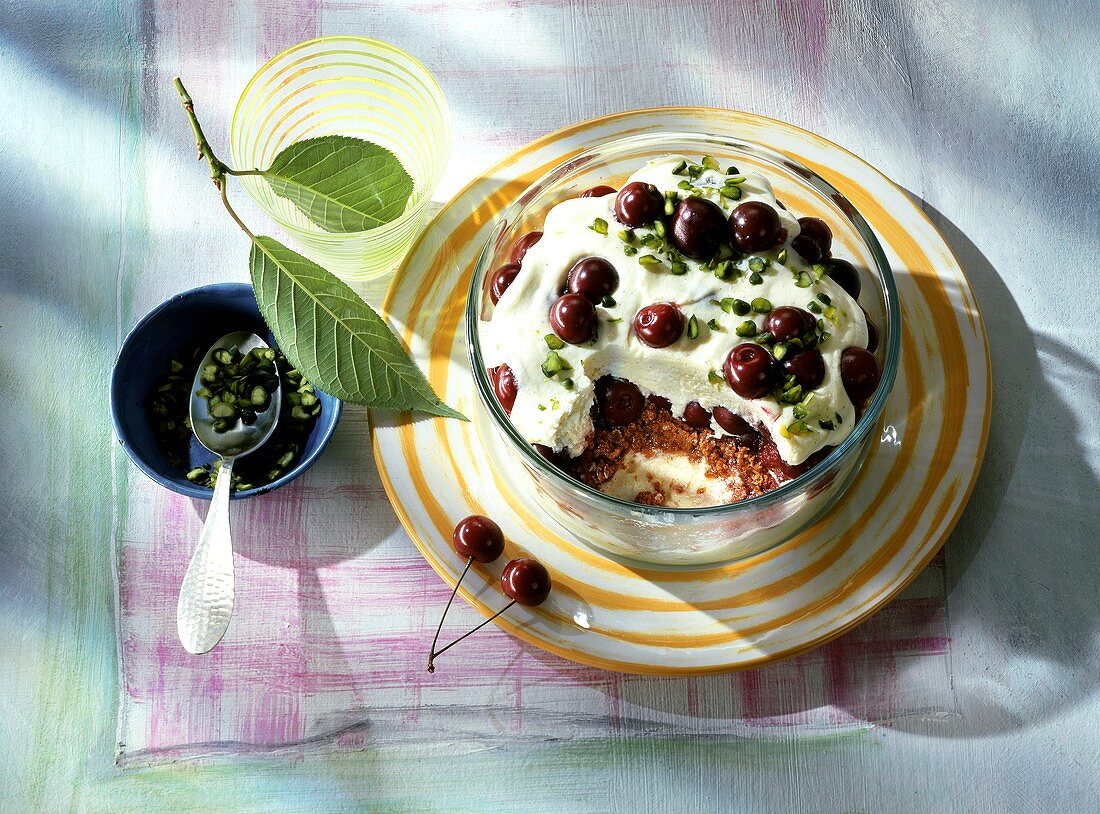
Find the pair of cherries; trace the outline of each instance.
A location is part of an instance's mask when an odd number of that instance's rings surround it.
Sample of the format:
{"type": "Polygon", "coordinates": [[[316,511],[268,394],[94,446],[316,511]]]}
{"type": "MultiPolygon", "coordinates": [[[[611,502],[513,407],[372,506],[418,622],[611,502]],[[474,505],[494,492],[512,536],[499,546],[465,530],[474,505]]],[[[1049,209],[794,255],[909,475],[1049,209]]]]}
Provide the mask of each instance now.
{"type": "Polygon", "coordinates": [[[526,557],[514,558],[505,565],[501,577],[501,589],[511,601],[498,612],[455,640],[436,651],[436,645],[447,613],[464,578],[475,561],[484,564],[493,563],[503,554],[505,543],[503,532],[496,522],[482,515],[471,515],[460,521],[453,530],[452,542],[456,552],[468,560],[442,614],[428,657],[428,671],[433,673],[435,658],[492,621],[516,604],[531,607],[539,606],[548,598],[551,588],[551,578],[546,568],[535,559],[526,557]]]}

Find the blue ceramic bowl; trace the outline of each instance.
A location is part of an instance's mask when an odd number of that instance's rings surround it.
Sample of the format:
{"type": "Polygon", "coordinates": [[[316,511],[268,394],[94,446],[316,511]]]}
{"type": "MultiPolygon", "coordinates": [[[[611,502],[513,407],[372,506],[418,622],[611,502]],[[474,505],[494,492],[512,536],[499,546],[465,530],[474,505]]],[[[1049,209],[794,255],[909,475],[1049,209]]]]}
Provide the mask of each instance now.
{"type": "MultiPolygon", "coordinates": [[[[174,296],[144,316],[126,337],[113,368],[110,393],[110,408],[117,437],[137,467],[162,486],[189,497],[210,500],[213,491],[188,482],[184,472],[170,465],[155,436],[146,402],[155,382],[166,372],[168,361],[184,350],[196,347],[207,348],[227,332],[243,330],[253,331],[272,345],[276,344],[259,311],[250,284],[222,283],[193,289],[174,296]]],[[[270,484],[234,493],[233,499],[242,499],[269,492],[294,479],[312,465],[332,437],[342,409],[341,401],[317,390],[322,409],[301,457],[293,468],[270,484]]]]}

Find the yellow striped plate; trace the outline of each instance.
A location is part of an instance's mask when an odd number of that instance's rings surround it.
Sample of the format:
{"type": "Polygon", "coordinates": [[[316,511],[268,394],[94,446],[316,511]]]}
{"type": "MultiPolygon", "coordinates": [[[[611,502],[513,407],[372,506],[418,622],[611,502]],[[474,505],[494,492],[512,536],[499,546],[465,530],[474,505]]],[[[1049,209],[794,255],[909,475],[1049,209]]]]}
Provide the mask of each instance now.
{"type": "Polygon", "coordinates": [[[514,608],[497,622],[514,635],[570,660],[626,672],[682,674],[739,669],[794,655],[839,635],[882,606],[925,566],[953,527],[975,483],[987,436],[992,387],[984,325],[965,275],[938,232],[908,195],[868,164],[829,141],[793,126],[742,112],[697,108],[663,108],[628,112],[585,122],[539,139],[492,167],[458,194],[426,229],[393,281],[383,308],[436,389],[450,404],[472,416],[478,409],[460,322],[475,261],[498,212],[542,174],[573,155],[609,139],[661,129],[710,133],[755,141],[792,156],[831,182],[857,207],[878,234],[896,276],[903,310],[902,364],[876,443],[856,482],[832,512],[793,540],[749,560],[701,567],[644,567],[597,553],[554,529],[522,490],[493,471],[471,423],[379,415],[372,429],[376,460],[385,488],[407,532],[434,569],[453,586],[464,564],[449,544],[454,523],[470,513],[487,514],[501,523],[509,542],[505,557],[491,565],[474,567],[463,585],[462,596],[486,616],[505,604],[497,582],[504,561],[523,552],[540,559],[551,571],[555,588],[548,603],[534,610],[514,608]]]}

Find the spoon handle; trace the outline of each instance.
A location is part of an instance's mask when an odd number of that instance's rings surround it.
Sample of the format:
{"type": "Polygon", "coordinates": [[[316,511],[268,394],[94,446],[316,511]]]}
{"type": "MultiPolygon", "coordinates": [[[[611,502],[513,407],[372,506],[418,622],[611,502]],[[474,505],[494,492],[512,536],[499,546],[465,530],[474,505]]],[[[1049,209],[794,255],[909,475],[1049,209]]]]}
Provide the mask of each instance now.
{"type": "Polygon", "coordinates": [[[216,486],[203,529],[182,584],[177,607],[177,624],[180,640],[186,650],[193,654],[206,653],[216,646],[226,632],[232,612],[234,599],[233,553],[229,516],[230,493],[233,458],[221,458],[218,468],[216,486]]]}

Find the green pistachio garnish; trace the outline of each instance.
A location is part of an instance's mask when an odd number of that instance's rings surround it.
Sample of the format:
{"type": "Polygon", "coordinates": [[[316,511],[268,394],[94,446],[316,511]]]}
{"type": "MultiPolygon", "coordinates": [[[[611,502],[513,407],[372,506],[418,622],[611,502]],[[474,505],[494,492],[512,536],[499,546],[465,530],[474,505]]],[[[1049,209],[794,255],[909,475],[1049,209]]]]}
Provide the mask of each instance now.
{"type": "Polygon", "coordinates": [[[562,379],[560,383],[563,388],[567,390],[572,390],[574,387],[574,381],[570,378],[562,379]]]}
{"type": "Polygon", "coordinates": [[[758,331],[755,321],[751,320],[746,320],[738,325],[735,329],[736,334],[741,337],[751,337],[756,335],[758,331]]]}
{"type": "Polygon", "coordinates": [[[617,306],[617,302],[613,296],[609,294],[604,296],[601,301],[601,305],[605,308],[611,308],[617,306]]]}
{"type": "Polygon", "coordinates": [[[686,333],[689,340],[696,340],[699,336],[699,326],[697,317],[693,314],[689,319],[687,325],[686,333]]]}
{"type": "Polygon", "coordinates": [[[704,168],[707,169],[719,172],[721,171],[718,161],[709,155],[704,155],[701,163],[704,168]]]}
{"type": "Polygon", "coordinates": [[[600,218],[596,218],[590,226],[589,228],[599,234],[604,235],[608,235],[608,225],[605,219],[600,218]]]}
{"type": "Polygon", "coordinates": [[[617,237],[623,242],[629,244],[634,242],[636,236],[633,229],[622,229],[617,232],[617,237]]]}
{"type": "Polygon", "coordinates": [[[811,301],[807,304],[806,308],[812,313],[820,315],[822,311],[820,304],[815,301],[811,301]]]}
{"type": "Polygon", "coordinates": [[[755,313],[762,314],[769,313],[773,308],[772,303],[767,298],[759,297],[753,299],[750,304],[751,308],[755,313]]]}
{"type": "Polygon", "coordinates": [[[740,200],[742,193],[740,187],[736,186],[724,186],[718,190],[718,194],[723,198],[730,200],[740,200]]]}
{"type": "MultiPolygon", "coordinates": [[[[751,311],[751,305],[747,302],[740,299],[733,299],[731,302],[731,309],[734,314],[738,316],[745,316],[751,311]]],[[[727,302],[724,299],[723,302],[727,302]]]]}
{"type": "Polygon", "coordinates": [[[712,385],[719,386],[725,382],[724,378],[715,370],[711,369],[708,373],[708,382],[712,385]]]}
{"type": "Polygon", "coordinates": [[[680,276],[686,274],[688,270],[688,266],[683,261],[673,261],[670,265],[670,270],[673,275],[680,276]]]}
{"type": "Polygon", "coordinates": [[[563,349],[566,343],[554,334],[553,333],[549,333],[544,336],[544,340],[549,349],[556,351],[563,349]]]}
{"type": "Polygon", "coordinates": [[[777,263],[783,264],[786,262],[788,255],[786,248],[782,248],[777,254],[777,263]]]}
{"type": "Polygon", "coordinates": [[[681,160],[672,170],[672,174],[676,175],[680,175],[684,173],[688,166],[686,160],[681,160]]]}
{"type": "Polygon", "coordinates": [[[664,267],[660,259],[651,254],[646,254],[638,258],[638,262],[642,265],[653,271],[660,270],[655,267],[664,267]]]}
{"type": "Polygon", "coordinates": [[[831,298],[826,292],[821,292],[816,295],[817,299],[823,304],[827,306],[831,306],[831,298]]]}
{"type": "Polygon", "coordinates": [[[763,279],[761,275],[757,272],[753,272],[749,277],[749,282],[753,285],[759,285],[763,283],[763,279]]]}
{"type": "Polygon", "coordinates": [[[796,286],[802,288],[807,288],[812,285],[813,281],[809,273],[803,271],[798,273],[795,283],[796,286]]]}
{"type": "Polygon", "coordinates": [[[712,318],[706,322],[709,329],[716,332],[724,332],[725,329],[721,325],[716,319],[712,318]]]}
{"type": "Polygon", "coordinates": [[[764,271],[768,264],[766,260],[758,256],[754,256],[749,259],[748,264],[750,271],[759,273],[764,271]]]}

